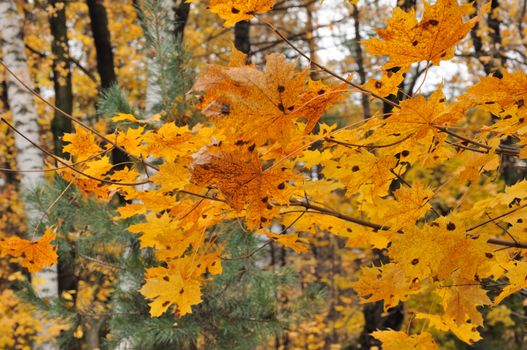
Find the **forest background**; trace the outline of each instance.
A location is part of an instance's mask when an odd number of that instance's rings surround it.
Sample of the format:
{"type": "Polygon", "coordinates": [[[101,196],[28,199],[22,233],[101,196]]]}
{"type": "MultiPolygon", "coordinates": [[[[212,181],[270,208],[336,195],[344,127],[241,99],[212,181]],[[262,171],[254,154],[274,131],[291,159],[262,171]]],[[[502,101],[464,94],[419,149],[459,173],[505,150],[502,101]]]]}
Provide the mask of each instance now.
{"type": "Polygon", "coordinates": [[[1,252],[0,349],[375,349],[525,349],[527,312],[524,252],[527,246],[526,205],[525,125],[527,90],[527,0],[473,2],[442,0],[431,5],[420,1],[320,0],[184,1],[179,0],[111,1],[4,0],[0,2],[1,63],[0,184],[0,246],[1,252]]]}

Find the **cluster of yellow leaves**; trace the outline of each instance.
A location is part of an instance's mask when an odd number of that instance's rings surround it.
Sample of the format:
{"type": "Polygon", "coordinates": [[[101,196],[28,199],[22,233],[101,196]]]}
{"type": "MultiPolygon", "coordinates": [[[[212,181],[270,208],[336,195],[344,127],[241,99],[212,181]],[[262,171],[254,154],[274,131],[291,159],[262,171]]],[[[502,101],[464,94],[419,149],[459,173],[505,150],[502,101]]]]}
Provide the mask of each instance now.
{"type": "Polygon", "coordinates": [[[35,345],[41,345],[44,343],[52,344],[63,330],[67,329],[66,325],[58,320],[54,320],[55,324],[49,327],[44,331],[42,324],[44,320],[31,305],[23,302],[16,294],[13,290],[5,289],[0,294],[0,348],[6,349],[23,350],[29,350],[35,345]]]}

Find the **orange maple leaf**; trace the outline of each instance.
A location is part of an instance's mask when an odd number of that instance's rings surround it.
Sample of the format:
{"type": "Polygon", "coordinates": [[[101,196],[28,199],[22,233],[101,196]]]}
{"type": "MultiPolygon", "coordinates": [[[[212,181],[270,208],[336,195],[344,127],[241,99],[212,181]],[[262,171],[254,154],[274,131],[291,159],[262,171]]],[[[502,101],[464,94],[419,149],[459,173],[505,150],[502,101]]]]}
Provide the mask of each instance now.
{"type": "Polygon", "coordinates": [[[214,118],[217,127],[227,130],[229,135],[245,139],[250,139],[260,145],[268,141],[277,142],[283,145],[290,143],[295,122],[301,118],[306,120],[305,133],[311,132],[325,110],[343,97],[346,88],[343,84],[332,87],[326,85],[321,82],[310,80],[306,69],[299,72],[295,70],[296,66],[295,62],[288,62],[283,55],[273,54],[267,56],[265,71],[261,71],[252,65],[222,67],[224,66],[211,65],[206,72],[199,77],[192,90],[204,92],[203,99],[199,106],[203,113],[209,117],[214,118]]]}
{"type": "Polygon", "coordinates": [[[283,204],[288,203],[293,191],[288,181],[299,178],[286,168],[275,167],[264,170],[257,155],[253,145],[246,146],[249,150],[245,151],[238,149],[231,151],[225,151],[218,147],[198,156],[193,164],[192,175],[192,181],[201,186],[215,188],[221,192],[230,206],[238,211],[247,209],[247,219],[249,226],[255,227],[269,222],[279,210],[272,204],[283,204]]]}
{"type": "Polygon", "coordinates": [[[0,241],[0,250],[2,256],[10,255],[16,257],[22,256],[23,259],[21,265],[26,268],[32,273],[40,271],[46,266],[51,266],[57,262],[57,248],[50,243],[56,238],[56,231],[51,228],[47,228],[43,236],[38,241],[33,241],[22,239],[18,237],[10,237],[3,241],[0,241]]]}

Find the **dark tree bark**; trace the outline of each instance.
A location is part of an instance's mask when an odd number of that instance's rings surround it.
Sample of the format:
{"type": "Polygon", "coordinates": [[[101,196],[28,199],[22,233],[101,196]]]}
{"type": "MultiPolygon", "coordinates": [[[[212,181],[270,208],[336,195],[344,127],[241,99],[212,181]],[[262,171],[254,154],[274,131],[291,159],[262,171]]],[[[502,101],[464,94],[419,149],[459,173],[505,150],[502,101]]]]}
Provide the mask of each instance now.
{"type": "Polygon", "coordinates": [[[114,61],[113,52],[111,44],[111,38],[108,23],[107,13],[102,0],[87,0],[87,4],[89,9],[90,21],[92,31],[94,40],[97,58],[97,68],[101,82],[101,88],[104,89],[108,88],[116,83],[117,79],[114,66],[114,61]]]}
{"type": "MultiPolygon", "coordinates": [[[[55,97],[55,105],[66,113],[71,114],[73,110],[72,76],[71,71],[69,55],[69,47],[67,35],[65,3],[60,0],[49,0],[49,5],[54,8],[49,17],[50,30],[53,39],[51,47],[53,56],[53,61],[52,66],[55,97]],[[59,2],[63,6],[56,6],[59,2]]],[[[55,111],[54,117],[51,123],[51,127],[54,141],[54,153],[60,156],[63,156],[62,147],[62,136],[72,131],[72,122],[59,112],[55,111]]]]}
{"type": "Polygon", "coordinates": [[[189,17],[190,9],[190,4],[185,0],[180,0],[179,5],[177,5],[177,1],[178,0],[174,1],[175,7],[174,6],[175,19],[174,32],[177,41],[182,42],[184,35],[184,30],[189,17]]]}
{"type": "MultiPolygon", "coordinates": [[[[89,11],[91,27],[94,40],[97,58],[97,69],[100,77],[101,85],[101,90],[106,89],[117,83],[117,77],[115,72],[113,51],[111,44],[111,37],[109,29],[107,13],[102,0],[87,0],[89,11]]],[[[120,150],[114,149],[112,152],[112,160],[113,164],[123,164],[129,160],[126,154],[120,150]]],[[[124,168],[124,165],[115,166],[116,169],[120,169],[124,168]]]]}
{"type": "MultiPolygon", "coordinates": [[[[353,14],[355,34],[355,38],[354,42],[356,59],[357,67],[357,72],[359,76],[361,85],[366,82],[366,73],[364,67],[364,60],[362,47],[361,42],[362,38],[360,32],[360,15],[358,7],[355,5],[353,5],[353,14]]],[[[361,100],[363,111],[363,115],[367,120],[371,115],[370,108],[369,95],[362,93],[361,100]]]]}
{"type": "Polygon", "coordinates": [[[250,38],[250,21],[242,21],[235,24],[234,33],[234,41],[236,49],[246,54],[249,54],[251,49],[250,38]]]}

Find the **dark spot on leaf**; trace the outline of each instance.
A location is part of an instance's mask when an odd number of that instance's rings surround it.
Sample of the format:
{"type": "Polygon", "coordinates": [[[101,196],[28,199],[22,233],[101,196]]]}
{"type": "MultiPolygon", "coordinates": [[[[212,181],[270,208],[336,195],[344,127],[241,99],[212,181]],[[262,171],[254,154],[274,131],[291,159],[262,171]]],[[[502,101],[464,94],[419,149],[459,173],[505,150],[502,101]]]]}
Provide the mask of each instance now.
{"type": "Polygon", "coordinates": [[[375,86],[375,88],[380,89],[382,87],[382,83],[380,81],[376,81],[375,86]]]}
{"type": "Polygon", "coordinates": [[[282,85],[278,85],[277,91],[280,93],[283,93],[285,91],[285,87],[282,85]]]}
{"type": "Polygon", "coordinates": [[[416,258],[412,260],[411,263],[413,265],[417,265],[419,263],[419,259],[416,258]]]}
{"type": "Polygon", "coordinates": [[[233,14],[237,14],[241,11],[240,10],[234,7],[232,7],[231,11],[233,14]]]}
{"type": "Polygon", "coordinates": [[[281,103],[279,103],[278,106],[277,106],[280,111],[283,112],[285,111],[284,105],[281,103]]]}
{"type": "Polygon", "coordinates": [[[456,229],[456,225],[454,223],[450,222],[449,222],[446,227],[448,231],[452,231],[456,229]]]}
{"type": "Polygon", "coordinates": [[[281,190],[285,189],[285,183],[283,182],[281,183],[277,186],[278,189],[281,190]]]}
{"type": "Polygon", "coordinates": [[[417,40],[413,41],[412,44],[413,46],[417,46],[418,42],[417,40]]]}
{"type": "Polygon", "coordinates": [[[352,168],[352,172],[356,172],[360,170],[360,167],[358,165],[354,165],[352,168]]]}
{"type": "Polygon", "coordinates": [[[226,104],[222,104],[220,111],[221,114],[224,115],[229,115],[230,113],[230,106],[226,104]]]}

